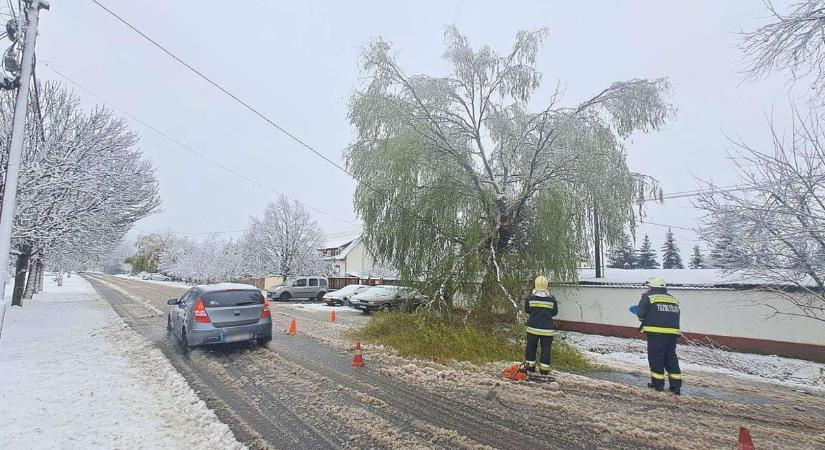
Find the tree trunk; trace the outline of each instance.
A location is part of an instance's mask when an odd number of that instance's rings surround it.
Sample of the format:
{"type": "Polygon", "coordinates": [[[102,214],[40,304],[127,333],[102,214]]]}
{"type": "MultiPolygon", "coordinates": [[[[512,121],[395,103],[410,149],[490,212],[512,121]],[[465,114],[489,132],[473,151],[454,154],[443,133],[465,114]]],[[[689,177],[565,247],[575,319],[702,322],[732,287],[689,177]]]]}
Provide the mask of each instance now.
{"type": "Polygon", "coordinates": [[[12,305],[22,306],[22,299],[24,291],[24,285],[26,281],[26,277],[30,255],[27,250],[17,255],[16,265],[14,286],[12,300],[12,305]]]}
{"type": "Polygon", "coordinates": [[[39,259],[35,259],[30,262],[25,287],[23,293],[23,299],[31,299],[34,293],[36,288],[38,268],[39,268],[39,259]]]}
{"type": "Polygon", "coordinates": [[[595,255],[594,259],[595,265],[595,278],[604,278],[603,271],[602,253],[601,244],[601,234],[598,210],[595,205],[593,209],[594,233],[594,249],[595,255]]]}
{"type": "Polygon", "coordinates": [[[43,281],[45,269],[44,261],[40,260],[38,266],[38,275],[36,281],[36,293],[38,293],[42,292],[43,288],[43,281]]]}
{"type": "Polygon", "coordinates": [[[58,286],[62,286],[63,284],[63,272],[62,270],[58,272],[58,274],[56,278],[57,284],[58,286]]]}

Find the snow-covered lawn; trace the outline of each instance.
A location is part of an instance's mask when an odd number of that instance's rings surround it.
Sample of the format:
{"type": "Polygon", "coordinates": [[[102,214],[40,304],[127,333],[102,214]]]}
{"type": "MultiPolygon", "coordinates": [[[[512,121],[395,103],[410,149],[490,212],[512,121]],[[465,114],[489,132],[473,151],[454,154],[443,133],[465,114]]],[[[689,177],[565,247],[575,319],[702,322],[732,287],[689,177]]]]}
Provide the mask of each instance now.
{"type": "MultiPolygon", "coordinates": [[[[751,380],[778,384],[793,387],[804,387],[825,391],[825,365],[803,360],[787,358],[771,355],[761,355],[742,353],[696,345],[680,345],[677,350],[683,372],[695,371],[726,374],[751,380]]],[[[617,369],[648,370],[646,347],[646,341],[639,339],[632,339],[568,332],[563,332],[566,341],[597,362],[617,369]]]]}
{"type": "Polygon", "coordinates": [[[126,325],[80,276],[71,276],[59,287],[47,277],[43,292],[24,302],[24,308],[11,307],[7,310],[0,350],[0,449],[24,448],[218,448],[225,449],[242,448],[230,431],[196,395],[161,353],[126,325]]]}

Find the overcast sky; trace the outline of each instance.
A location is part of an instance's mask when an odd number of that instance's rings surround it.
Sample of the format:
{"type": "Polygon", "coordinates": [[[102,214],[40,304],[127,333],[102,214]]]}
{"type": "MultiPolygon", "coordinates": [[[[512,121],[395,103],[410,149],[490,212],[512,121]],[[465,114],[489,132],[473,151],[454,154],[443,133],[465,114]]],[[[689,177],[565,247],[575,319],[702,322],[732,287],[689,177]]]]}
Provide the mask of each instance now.
{"type": "MultiPolygon", "coordinates": [[[[724,185],[736,183],[727,155],[729,136],[740,136],[752,145],[767,148],[766,116],[771,111],[781,122],[787,114],[788,90],[782,77],[742,83],[743,57],[736,47],[738,30],[750,30],[767,20],[761,1],[621,1],[499,2],[495,1],[349,2],[204,1],[182,0],[100,1],[336,162],[353,136],[346,116],[348,99],[359,80],[357,60],[362,44],[379,35],[392,42],[402,64],[409,73],[443,74],[447,67],[442,59],[444,26],[453,23],[477,46],[485,43],[502,53],[510,48],[517,30],[547,27],[550,35],[537,60],[546,82],[532,102],[537,108],[545,103],[557,79],[566,90],[565,103],[574,105],[616,81],[639,77],[668,77],[672,85],[671,102],[679,109],[676,117],[664,130],[650,135],[635,135],[627,145],[630,168],[658,177],[666,193],[696,189],[696,176],[724,185]]],[[[350,222],[358,222],[352,210],[353,181],[199,79],[88,0],[53,0],[51,11],[43,12],[37,49],[39,78],[61,80],[44,62],[96,93],[114,106],[126,110],[200,152],[284,194],[350,222]]],[[[260,215],[273,193],[229,173],[170,142],[133,120],[145,154],[155,162],[164,210],[138,223],[138,229],[195,233],[244,229],[250,215],[260,215]]],[[[698,214],[686,199],[648,208],[648,221],[692,229],[698,214]]],[[[327,233],[350,231],[354,225],[312,212],[327,233]]],[[[696,238],[694,232],[675,229],[685,257],[696,238]]],[[[640,231],[649,233],[657,248],[667,229],[646,224],[640,231]]],[[[101,102],[87,93],[75,89],[89,106],[101,102]]]]}

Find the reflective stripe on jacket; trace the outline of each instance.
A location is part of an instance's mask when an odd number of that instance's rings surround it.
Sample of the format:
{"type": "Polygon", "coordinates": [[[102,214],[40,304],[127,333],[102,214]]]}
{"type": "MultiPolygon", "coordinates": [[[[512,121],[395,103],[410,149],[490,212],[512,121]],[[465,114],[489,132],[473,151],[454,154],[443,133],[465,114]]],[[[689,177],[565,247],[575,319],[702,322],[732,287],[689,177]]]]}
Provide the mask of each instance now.
{"type": "Polygon", "coordinates": [[[554,335],[553,328],[554,330],[553,318],[558,312],[558,305],[555,297],[549,294],[547,296],[537,295],[535,293],[528,296],[525,300],[524,310],[530,316],[526,324],[528,333],[539,335],[548,336],[554,335]]]}
{"type": "Polygon", "coordinates": [[[666,288],[652,288],[643,294],[639,303],[637,311],[637,315],[641,323],[641,331],[646,333],[669,334],[680,335],[680,310],[678,300],[666,292],[666,288]]]}

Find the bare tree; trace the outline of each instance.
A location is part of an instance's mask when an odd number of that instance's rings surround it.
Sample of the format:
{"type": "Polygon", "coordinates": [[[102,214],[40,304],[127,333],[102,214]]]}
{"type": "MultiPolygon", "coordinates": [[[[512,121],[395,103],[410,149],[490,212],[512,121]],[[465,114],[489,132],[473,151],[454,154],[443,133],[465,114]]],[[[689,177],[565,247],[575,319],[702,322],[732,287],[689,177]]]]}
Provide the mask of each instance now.
{"type": "Polygon", "coordinates": [[[286,277],[303,274],[327,274],[330,270],[330,264],[323,260],[321,251],[325,235],[300,203],[291,203],[286,197],[282,196],[276,201],[268,204],[262,218],[250,217],[250,226],[243,238],[249,262],[258,274],[280,274],[286,277]]]}
{"type": "Polygon", "coordinates": [[[744,73],[749,78],[760,78],[774,72],[789,72],[791,83],[810,77],[811,97],[821,99],[825,86],[825,18],[825,4],[820,0],[802,0],[792,4],[787,13],[780,13],[769,0],[764,3],[771,16],[771,22],[753,31],[742,33],[740,47],[749,59],[749,65],[744,73]]]}
{"type": "Polygon", "coordinates": [[[777,314],[785,314],[825,321],[825,135],[815,112],[804,116],[794,107],[795,114],[790,137],[784,138],[771,123],[773,149],[766,153],[740,142],[735,143],[736,150],[733,158],[741,184],[749,186],[748,190],[720,190],[708,182],[706,192],[697,198],[696,206],[708,212],[701,230],[703,239],[716,246],[724,246],[729,253],[737,255],[737,264],[725,265],[722,270],[728,273],[758,281],[784,301],[778,304],[766,303],[777,314]]]}

